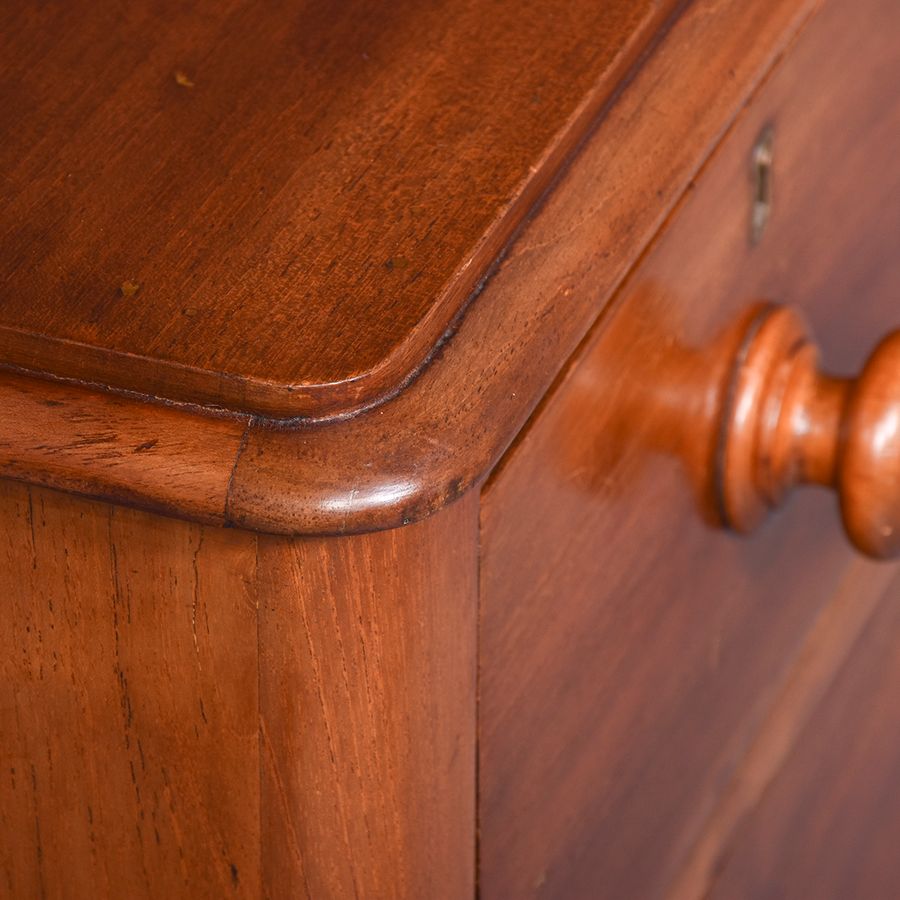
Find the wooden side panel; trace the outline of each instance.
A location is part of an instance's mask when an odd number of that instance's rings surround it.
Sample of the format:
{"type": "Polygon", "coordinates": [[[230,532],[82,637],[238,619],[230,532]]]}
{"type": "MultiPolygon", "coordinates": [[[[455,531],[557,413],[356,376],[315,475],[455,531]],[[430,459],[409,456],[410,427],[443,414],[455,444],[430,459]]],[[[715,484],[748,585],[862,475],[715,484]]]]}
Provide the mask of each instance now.
{"type": "Polygon", "coordinates": [[[472,898],[475,887],[475,664],[477,576],[477,494],[472,494],[437,515],[404,529],[350,537],[312,539],[260,538],[260,682],[263,873],[268,897],[472,898]]]}
{"type": "Polygon", "coordinates": [[[900,708],[897,701],[900,679],[900,581],[894,582],[829,692],[825,696],[780,773],[716,861],[716,876],[707,895],[713,900],[767,898],[838,900],[851,897],[877,900],[900,897],[900,708]]]}
{"type": "Polygon", "coordinates": [[[0,896],[104,898],[249,897],[472,897],[475,871],[475,633],[477,574],[477,494],[406,530],[343,538],[284,539],[180,522],[0,480],[0,846],[0,896]]]}
{"type": "Polygon", "coordinates": [[[255,538],[249,534],[188,524],[0,480],[0,828],[0,895],[9,897],[144,898],[259,896],[259,811],[256,615],[254,596],[255,538]]]}
{"type": "Polygon", "coordinates": [[[898,8],[889,0],[826,3],[710,162],[576,360],[488,484],[483,494],[480,659],[480,886],[483,899],[535,897],[662,897],[689,863],[724,790],[741,766],[815,622],[845,577],[860,577],[860,601],[883,589],[868,563],[854,570],[832,497],[810,490],[793,497],[786,512],[750,541],[707,527],[682,463],[653,445],[653,416],[624,418],[621,411],[644,392],[668,401],[653,363],[674,351],[702,351],[751,302],[763,297],[796,303],[809,314],[829,365],[852,366],[897,319],[896,302],[900,284],[896,239],[900,222],[898,149],[900,102],[887,87],[900,77],[895,41],[898,8]],[[775,123],[773,213],[761,241],[751,246],[751,149],[764,127],[775,123]]]}

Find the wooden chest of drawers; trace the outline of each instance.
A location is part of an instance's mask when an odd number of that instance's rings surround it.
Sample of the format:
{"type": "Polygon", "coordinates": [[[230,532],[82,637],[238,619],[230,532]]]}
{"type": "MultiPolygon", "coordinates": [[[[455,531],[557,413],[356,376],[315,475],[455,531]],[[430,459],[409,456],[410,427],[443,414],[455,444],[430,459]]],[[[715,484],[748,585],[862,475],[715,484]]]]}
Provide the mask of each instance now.
{"type": "Polygon", "coordinates": [[[900,360],[895,337],[872,349],[900,320],[900,9],[893,0],[502,2],[296,4],[27,3],[0,11],[0,610],[0,897],[495,898],[892,898],[900,894],[900,807],[892,797],[900,772],[898,572],[889,563],[900,527],[900,360]]]}

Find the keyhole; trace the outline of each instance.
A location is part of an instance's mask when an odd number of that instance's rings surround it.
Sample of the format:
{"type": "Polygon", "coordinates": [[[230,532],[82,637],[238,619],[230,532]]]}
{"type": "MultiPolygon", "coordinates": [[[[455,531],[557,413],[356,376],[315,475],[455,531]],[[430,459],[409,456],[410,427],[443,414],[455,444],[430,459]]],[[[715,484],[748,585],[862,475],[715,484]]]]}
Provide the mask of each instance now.
{"type": "Polygon", "coordinates": [[[756,245],[761,239],[771,214],[772,196],[772,175],[774,131],[769,125],[762,133],[754,147],[752,155],[752,169],[754,189],[751,224],[751,244],[756,245]]]}

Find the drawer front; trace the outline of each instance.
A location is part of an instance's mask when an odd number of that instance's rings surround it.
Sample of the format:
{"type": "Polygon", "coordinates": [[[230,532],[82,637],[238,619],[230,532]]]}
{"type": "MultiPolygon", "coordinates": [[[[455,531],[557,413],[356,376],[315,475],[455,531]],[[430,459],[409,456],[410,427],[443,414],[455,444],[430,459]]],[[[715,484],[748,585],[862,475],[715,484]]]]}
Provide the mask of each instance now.
{"type": "Polygon", "coordinates": [[[896,801],[900,773],[900,717],[897,713],[897,689],[900,679],[900,582],[894,569],[894,579],[842,667],[785,758],[784,763],[750,813],[737,826],[729,852],[718,869],[707,900],[763,900],[774,897],[837,900],[864,898],[888,900],[900,896],[900,866],[897,862],[897,846],[900,833],[900,805],[896,801]]]}
{"type": "Polygon", "coordinates": [[[894,86],[900,82],[900,10],[892,0],[832,0],[823,4],[720,146],[554,391],[484,489],[482,523],[480,722],[480,883],[482,897],[654,897],[681,890],[683,896],[702,895],[737,821],[777,771],[784,749],[776,738],[798,730],[884,590],[891,570],[855,556],[841,532],[833,496],[805,489],[753,538],[737,538],[709,524],[681,459],[653,447],[653,420],[623,422],[622,409],[651,376],[654,361],[680,348],[687,353],[710,346],[749,305],[760,298],[789,302],[806,312],[832,370],[853,369],[885,330],[900,323],[900,253],[900,99],[894,86]],[[770,192],[753,183],[752,149],[767,132],[773,136],[770,192]],[[752,237],[753,199],[771,201],[767,223],[752,237]],[[812,658],[814,675],[784,701],[785,689],[812,658]]]}

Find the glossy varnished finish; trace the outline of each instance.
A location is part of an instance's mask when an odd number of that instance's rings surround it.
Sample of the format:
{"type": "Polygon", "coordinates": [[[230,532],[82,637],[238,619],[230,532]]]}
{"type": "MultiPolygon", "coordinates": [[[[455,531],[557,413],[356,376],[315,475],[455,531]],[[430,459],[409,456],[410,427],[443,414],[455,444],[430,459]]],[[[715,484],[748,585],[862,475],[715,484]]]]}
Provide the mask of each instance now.
{"type": "Polygon", "coordinates": [[[471,898],[475,874],[475,634],[477,495],[408,530],[340,539],[290,540],[183,522],[0,480],[0,767],[0,897],[144,898],[419,897],[471,898]]]}
{"type": "Polygon", "coordinates": [[[43,381],[8,372],[0,372],[0,476],[98,498],[105,498],[163,513],[176,514],[201,522],[223,524],[226,519],[226,498],[247,425],[246,420],[193,416],[178,408],[140,402],[136,399],[91,391],[74,385],[43,381]]]}
{"type": "Polygon", "coordinates": [[[254,419],[236,466],[228,503],[228,520],[247,528],[288,533],[322,533],[393,527],[428,514],[482,480],[510,443],[702,163],[718,137],[805,18],[813,4],[788,1],[760,4],[699,2],[685,12],[627,87],[532,221],[528,223],[435,361],[394,399],[355,417],[318,426],[287,427],[254,419]]]}
{"type": "MultiPolygon", "coordinates": [[[[475,879],[474,586],[477,545],[473,488],[500,456],[751,91],[808,13],[810,4],[785,0],[764,5],[697,3],[666,32],[656,32],[657,47],[622,91],[573,165],[428,368],[392,401],[350,419],[312,425],[235,417],[6,372],[0,378],[0,450],[4,476],[209,522],[312,537],[283,539],[208,528],[212,549],[226,538],[253,555],[241,577],[252,577],[256,632],[246,622],[240,638],[257,640],[258,752],[238,765],[240,779],[260,796],[250,825],[258,831],[257,870],[229,857],[237,869],[236,891],[275,897],[282,890],[386,896],[471,897],[475,879]],[[337,539],[322,535],[392,527],[423,516],[427,521],[395,532],[337,539]],[[648,104],[666,108],[666,129],[646,111],[648,104]],[[469,497],[438,511],[469,488],[469,497]],[[257,781],[240,766],[256,765],[257,781]]],[[[104,831],[95,864],[110,878],[76,887],[88,896],[119,895],[131,873],[168,866],[167,896],[221,896],[221,872],[209,846],[195,848],[196,858],[169,855],[178,845],[164,840],[158,856],[118,844],[104,831]]],[[[45,850],[78,823],[54,817],[54,803],[41,790],[42,828],[16,844],[13,877],[38,883],[45,850]]],[[[183,530],[195,527],[101,505],[159,532],[162,562],[131,573],[148,593],[162,591],[156,609],[168,609],[158,572],[183,530]]],[[[74,768],[79,758],[122,766],[124,749],[103,735],[67,758],[66,782],[79,797],[93,796],[96,784],[74,768]]],[[[41,598],[40,583],[58,578],[74,540],[47,531],[63,556],[39,581],[11,580],[16,608],[28,608],[41,598]]],[[[39,690],[23,736],[25,758],[39,757],[47,750],[47,713],[39,690]]],[[[186,784],[205,777],[204,790],[229,792],[218,746],[201,767],[177,769],[186,784]]],[[[25,835],[34,794],[18,794],[11,827],[25,835]]],[[[81,556],[89,566],[110,552],[102,535],[89,533],[81,556]]],[[[65,711],[58,730],[60,746],[79,745],[73,712],[65,711]]],[[[180,574],[179,583],[198,610],[210,598],[180,574]]],[[[159,654],[177,678],[183,650],[167,645],[159,654]]],[[[120,299],[148,297],[137,276],[120,299]]],[[[75,601],[93,611],[94,594],[71,588],[75,601]]],[[[82,829],[70,843],[76,856],[91,840],[82,829]]],[[[178,767],[179,755],[169,746],[157,764],[178,767]]],[[[219,547],[209,565],[227,567],[228,553],[219,547]]],[[[90,504],[70,494],[67,516],[90,504]]],[[[28,554],[12,561],[13,572],[28,570],[28,554]]],[[[143,393],[156,393],[157,383],[144,379],[143,393]]]]}
{"type": "Polygon", "coordinates": [[[258,4],[242,2],[41,3],[6,3],[0,16],[0,172],[4,200],[0,214],[0,361],[149,394],[278,415],[321,415],[390,393],[424,360],[641,50],[653,39],[673,4],[665,0],[494,3],[453,0],[432,7],[413,2],[258,4]]]}
{"type": "MultiPolygon", "coordinates": [[[[280,425],[261,417],[253,420],[229,462],[227,479],[212,475],[223,491],[204,505],[199,517],[221,516],[226,523],[277,533],[335,533],[393,527],[433,512],[484,477],[514,437],[734,116],[815,4],[793,0],[774,0],[764,4],[698,2],[679,18],[619,96],[536,216],[525,226],[513,248],[430,365],[394,399],[351,418],[315,425],[280,425]]],[[[47,388],[49,402],[32,429],[0,415],[0,440],[17,478],[158,508],[162,504],[181,516],[198,517],[194,488],[182,484],[180,502],[173,503],[173,481],[164,455],[149,454],[142,460],[140,493],[117,484],[103,456],[70,452],[70,447],[92,439],[95,428],[76,425],[105,417],[109,409],[102,394],[86,389],[60,393],[47,388]],[[59,444],[71,469],[63,479],[46,452],[34,452],[35,444],[55,449],[57,428],[68,436],[59,444]]],[[[134,431],[165,446],[169,430],[153,413],[157,406],[132,397],[119,399],[105,430],[113,457],[131,454],[134,431]]],[[[172,407],[173,424],[208,449],[221,443],[218,420],[190,407],[172,407]]],[[[17,398],[23,389],[0,374],[0,401],[17,398]]],[[[210,461],[206,448],[192,462],[205,471],[210,461]]],[[[43,381],[30,391],[39,399],[43,381]]]]}
{"type": "Polygon", "coordinates": [[[793,309],[764,306],[750,316],[731,365],[724,405],[717,424],[710,488],[726,524],[743,532],[755,528],[770,509],[781,505],[794,486],[813,483],[837,489],[848,534],[860,551],[878,558],[895,556],[900,546],[900,332],[893,332],[873,351],[857,380],[830,377],[821,370],[818,351],[801,316],[793,309]]]}
{"type": "MultiPolygon", "coordinates": [[[[763,303],[750,305],[706,347],[688,347],[676,340],[663,341],[645,359],[643,371],[635,372],[635,385],[622,391],[617,399],[615,427],[619,441],[632,436],[649,450],[677,455],[696,490],[703,513],[724,526],[747,534],[760,526],[771,512],[785,504],[795,488],[805,485],[832,487],[838,495],[847,534],[859,551],[877,559],[897,555],[900,518],[900,331],[891,332],[872,352],[857,378],[835,377],[823,371],[819,351],[802,314],[794,307],[763,303]]],[[[655,322],[644,339],[661,338],[655,322]]],[[[639,311],[633,318],[636,329],[641,328],[639,311]]]]}
{"type": "Polygon", "coordinates": [[[895,138],[900,106],[886,87],[900,65],[890,28],[872,29],[872,21],[897,22],[894,6],[884,0],[868,1],[865,7],[837,1],[825,4],[753,102],[616,299],[615,305],[492,478],[483,493],[480,668],[480,882],[483,897],[663,896],[680,885],[683,897],[702,897],[717,856],[708,846],[731,847],[733,824],[758,797],[722,807],[731,784],[741,784],[760,729],[778,712],[765,759],[781,758],[770,746],[790,730],[798,709],[778,701],[809,648],[807,636],[824,611],[855,597],[866,610],[885,587],[872,564],[856,563],[840,531],[833,497],[805,491],[750,541],[716,530],[707,495],[677,440],[661,440],[660,422],[694,416],[693,451],[711,458],[749,303],[760,298],[790,301],[806,311],[833,371],[858,370],[865,354],[897,320],[894,300],[900,285],[895,243],[900,206],[883,201],[900,187],[895,138]],[[750,242],[752,191],[749,164],[757,137],[775,123],[774,204],[768,227],[755,247],[750,242]],[[665,394],[672,354],[699,361],[685,376],[707,385],[707,391],[665,394]],[[712,346],[725,351],[706,358],[701,351],[712,346]]]}
{"type": "MultiPolygon", "coordinates": [[[[742,445],[738,484],[769,502],[793,476],[826,483],[841,466],[865,485],[877,436],[863,423],[889,419],[893,360],[879,350],[852,402],[841,378],[818,379],[808,345],[784,379],[753,324],[759,299],[796,303],[820,337],[830,372],[852,371],[896,320],[900,105],[888,86],[900,80],[891,0],[832,0],[483,4],[453,0],[445,5],[205,7],[24,4],[4,11],[2,114],[20,125],[0,154],[11,202],[0,214],[0,362],[0,607],[8,624],[0,660],[0,895],[473,898],[560,897],[705,897],[779,773],[871,618],[893,573],[851,553],[826,492],[805,492],[749,542],[714,527],[729,516],[722,480],[742,445]],[[772,134],[772,210],[753,236],[753,145],[772,134]],[[748,373],[761,373],[763,401],[747,432],[734,420],[748,373]],[[802,410],[808,433],[771,411],[802,410]],[[22,368],[77,377],[45,381],[22,368]]],[[[748,836],[748,867],[765,843],[748,836]]]]}

